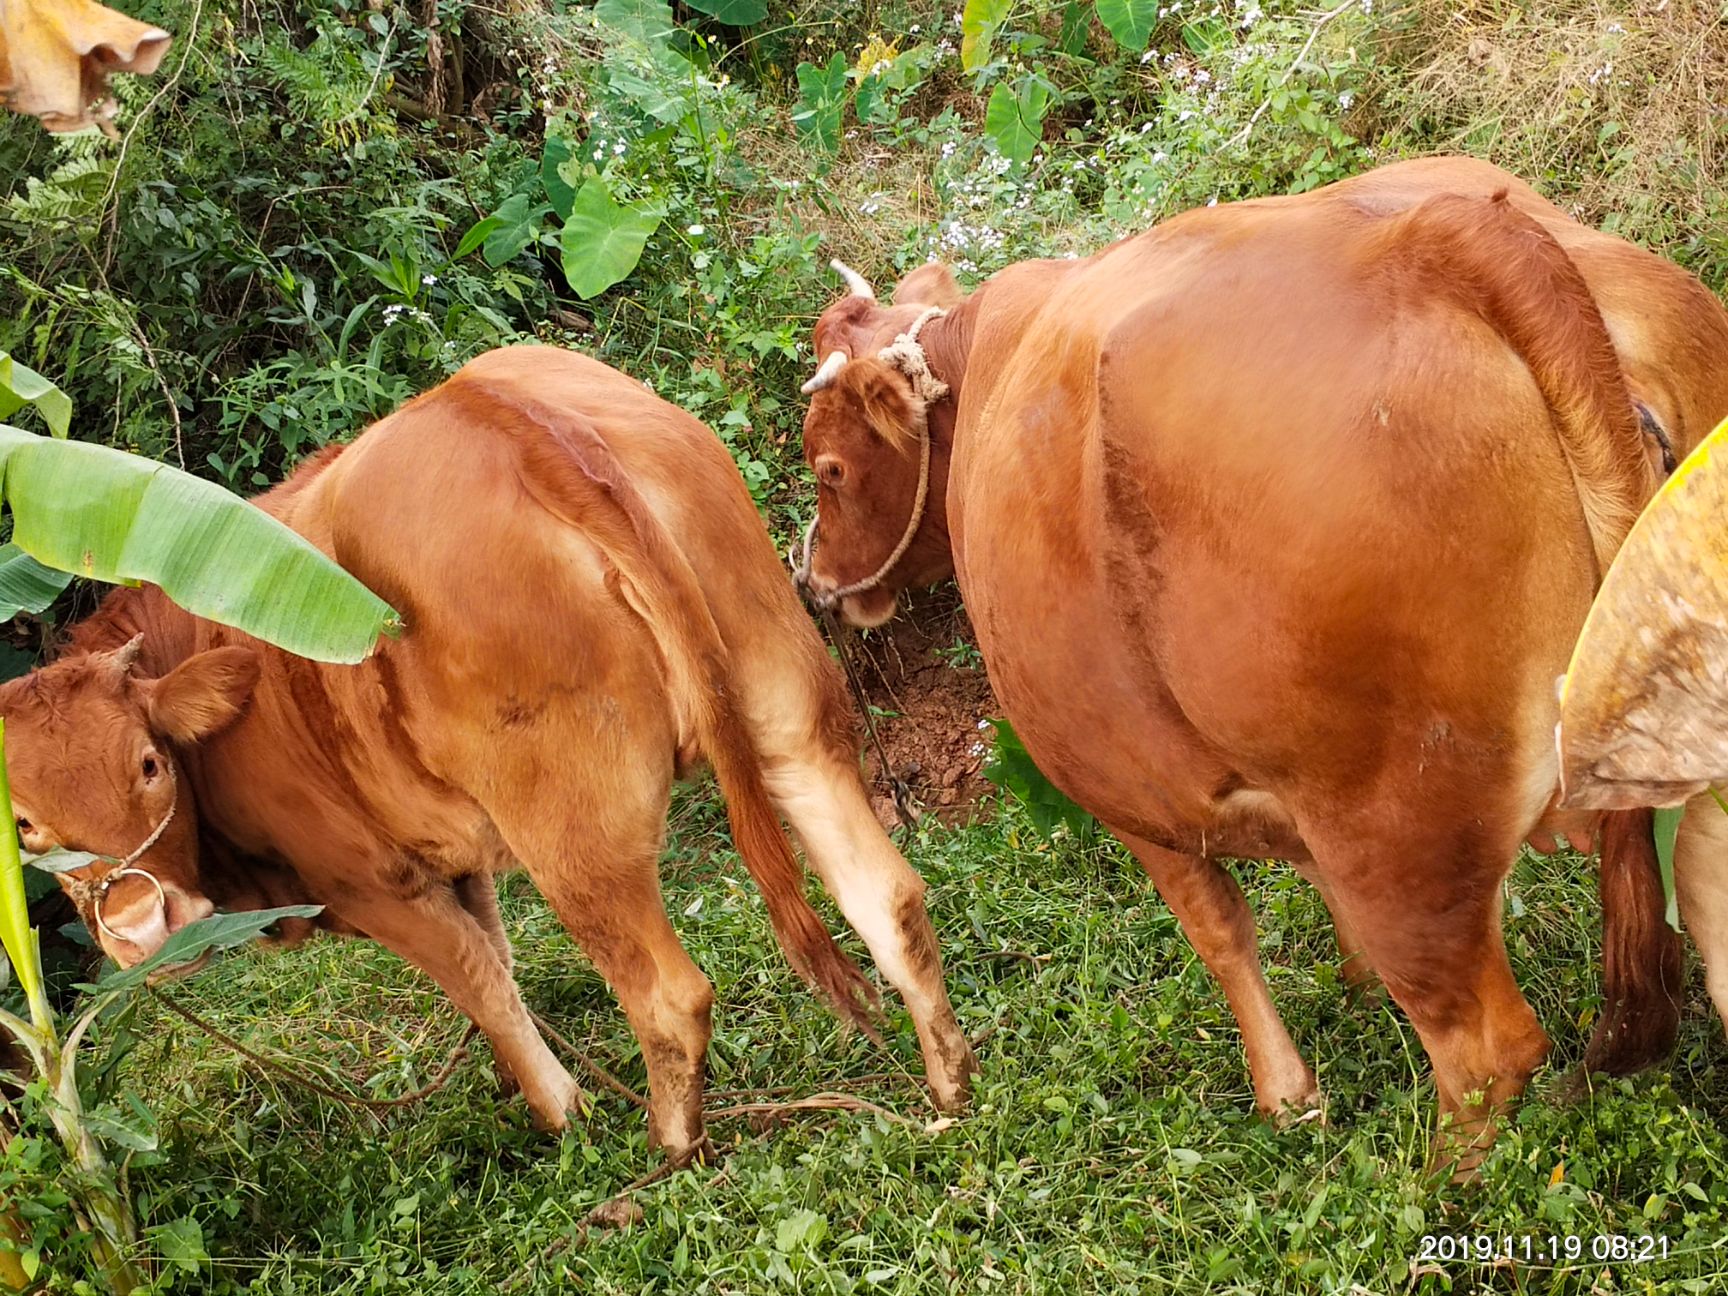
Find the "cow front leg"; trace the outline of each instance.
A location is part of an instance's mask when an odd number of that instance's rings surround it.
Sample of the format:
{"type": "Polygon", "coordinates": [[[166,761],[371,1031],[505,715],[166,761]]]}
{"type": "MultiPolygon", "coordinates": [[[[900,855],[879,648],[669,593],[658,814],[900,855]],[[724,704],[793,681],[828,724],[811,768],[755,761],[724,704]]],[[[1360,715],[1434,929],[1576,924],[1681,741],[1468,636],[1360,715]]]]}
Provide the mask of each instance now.
{"type": "Polygon", "coordinates": [[[955,1018],[944,983],[939,950],[924,902],[926,883],[897,850],[870,809],[855,763],[843,768],[832,760],[777,760],[764,771],[769,793],[800,839],[810,863],[852,927],[865,942],[878,969],[905,1001],[918,1035],[932,1099],[940,1111],[957,1111],[965,1106],[976,1067],[970,1047],[955,1018]]]}
{"type": "Polygon", "coordinates": [[[1132,851],[1175,916],[1193,948],[1222,987],[1242,1034],[1259,1111],[1277,1122],[1323,1108],[1317,1079],[1294,1045],[1270,995],[1259,958],[1254,918],[1234,878],[1220,865],[1203,857],[1179,854],[1118,830],[1116,834],[1132,851]]]}
{"type": "Polygon", "coordinates": [[[568,1113],[586,1108],[586,1098],[572,1076],[548,1049],[531,1020],[510,971],[501,958],[491,933],[464,905],[456,887],[441,881],[414,895],[363,894],[343,899],[339,915],[427,974],[487,1036],[503,1069],[520,1087],[538,1126],[558,1132],[568,1125],[568,1113]]]}

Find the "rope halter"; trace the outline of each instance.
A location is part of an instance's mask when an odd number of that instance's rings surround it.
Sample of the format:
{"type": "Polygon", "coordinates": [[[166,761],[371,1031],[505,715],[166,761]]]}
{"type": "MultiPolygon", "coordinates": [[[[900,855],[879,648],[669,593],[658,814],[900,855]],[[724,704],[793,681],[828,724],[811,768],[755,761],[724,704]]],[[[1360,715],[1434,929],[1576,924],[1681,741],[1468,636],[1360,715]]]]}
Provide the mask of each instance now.
{"type": "Polygon", "coordinates": [[[166,922],[167,898],[162,883],[150,870],[138,866],[138,861],[158,843],[174,817],[177,809],[178,781],[172,765],[164,761],[171,785],[170,805],[163,817],[141,844],[98,880],[89,882],[73,878],[73,899],[82,906],[87,904],[99,931],[117,941],[129,940],[107,924],[102,912],[105,899],[113,885],[121,878],[130,875],[142,876],[154,888],[166,922]]]}
{"type": "MultiPolygon", "coordinates": [[[[908,551],[923,521],[927,510],[931,445],[927,420],[920,420],[917,430],[920,447],[919,478],[911,515],[900,541],[872,575],[824,594],[810,594],[808,584],[811,572],[813,541],[820,515],[813,517],[804,534],[800,556],[787,552],[795,583],[824,611],[832,609],[844,599],[877,588],[908,551]]],[[[948,314],[943,307],[931,306],[924,309],[910,326],[877,354],[877,359],[908,377],[915,393],[927,406],[950,396],[950,386],[933,375],[918,335],[927,323],[948,314]]]]}

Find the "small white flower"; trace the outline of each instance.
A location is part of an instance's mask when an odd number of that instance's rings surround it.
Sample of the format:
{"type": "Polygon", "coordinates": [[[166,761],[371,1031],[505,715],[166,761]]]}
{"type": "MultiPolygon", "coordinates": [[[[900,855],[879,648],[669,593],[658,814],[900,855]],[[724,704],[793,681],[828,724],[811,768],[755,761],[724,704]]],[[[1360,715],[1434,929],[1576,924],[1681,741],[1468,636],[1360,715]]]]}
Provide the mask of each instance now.
{"type": "Polygon", "coordinates": [[[435,274],[427,273],[422,276],[421,280],[422,286],[432,286],[438,282],[438,278],[435,274]]]}
{"type": "Polygon", "coordinates": [[[1348,110],[1352,105],[1354,96],[1352,92],[1347,90],[1343,92],[1339,95],[1339,106],[1341,110],[1348,110]]]}
{"type": "Polygon", "coordinates": [[[694,223],[689,226],[687,232],[691,237],[701,237],[705,232],[705,228],[703,224],[699,223],[694,223]]]}

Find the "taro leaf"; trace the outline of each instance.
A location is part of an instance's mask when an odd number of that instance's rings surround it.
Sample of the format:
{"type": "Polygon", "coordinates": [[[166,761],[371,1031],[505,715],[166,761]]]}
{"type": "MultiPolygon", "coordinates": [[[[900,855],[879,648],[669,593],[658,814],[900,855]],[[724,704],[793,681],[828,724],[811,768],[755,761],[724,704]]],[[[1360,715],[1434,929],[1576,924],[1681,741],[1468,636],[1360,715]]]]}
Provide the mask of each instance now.
{"type": "Polygon", "coordinates": [[[649,46],[664,46],[676,29],[671,6],[664,0],[599,0],[593,12],[596,19],[611,28],[649,46]]]}
{"type": "Polygon", "coordinates": [[[0,419],[7,418],[27,404],[34,405],[55,438],[65,438],[68,432],[72,408],[70,400],[58,387],[38,373],[17,361],[5,351],[0,350],[0,419]]]}
{"type": "Polygon", "coordinates": [[[792,115],[793,122],[801,139],[830,155],[838,150],[846,91],[848,67],[844,54],[837,51],[824,69],[805,62],[797,66],[796,75],[800,91],[799,102],[792,115]]]}
{"type": "Polygon", "coordinates": [[[760,21],[768,14],[767,0],[687,0],[691,8],[711,16],[723,23],[734,26],[747,26],[760,21]]]}
{"type": "Polygon", "coordinates": [[[0,620],[10,620],[21,612],[40,613],[47,609],[72,580],[72,573],[46,567],[14,544],[0,545],[0,620]]]}
{"type": "Polygon", "coordinates": [[[1679,826],[1686,807],[1682,805],[1658,808],[1653,811],[1653,835],[1666,904],[1665,918],[1670,927],[1678,933],[1680,926],[1674,876],[1674,852],[1679,826]]]}
{"type": "Polygon", "coordinates": [[[323,661],[353,663],[366,658],[382,634],[400,631],[400,619],[385,603],[305,539],[252,504],[214,484],[140,456],[79,441],[56,441],[0,424],[0,481],[14,520],[14,543],[42,563],[113,583],[152,582],[192,614],[233,627],[295,654],[323,661]]]}
{"type": "Polygon", "coordinates": [[[1039,832],[1049,839],[1058,823],[1066,823],[1076,836],[1088,837],[1095,822],[1093,816],[1056,788],[1038,768],[1008,721],[1003,718],[991,721],[995,729],[994,758],[982,771],[987,779],[1012,793],[1025,807],[1039,832]]]}
{"type": "Polygon", "coordinates": [[[576,196],[560,237],[564,274],[572,290],[583,299],[592,298],[629,276],[639,262],[647,240],[662,221],[663,211],[646,203],[619,204],[603,181],[597,179],[586,182],[576,196]]]}
{"type": "Polygon", "coordinates": [[[561,220],[569,220],[576,190],[564,176],[561,167],[575,155],[575,142],[560,136],[548,136],[545,141],[540,168],[541,179],[552,207],[561,220]]]}
{"type": "Polygon", "coordinates": [[[323,910],[319,905],[296,905],[256,911],[215,914],[187,925],[171,935],[156,953],[127,969],[116,970],[101,978],[92,988],[95,992],[104,993],[134,989],[143,984],[150,974],[160,968],[193,962],[208,952],[226,950],[251,940],[283,918],[311,918],[323,910]]]}
{"type": "Polygon", "coordinates": [[[967,0],[962,13],[962,68],[967,71],[977,71],[988,63],[995,36],[1013,9],[1013,0],[967,0]]]}
{"type": "Polygon", "coordinates": [[[1100,20],[1120,45],[1131,52],[1137,53],[1145,49],[1158,15],[1158,0],[1096,0],[1096,9],[1100,20]]]}
{"type": "Polygon", "coordinates": [[[1007,83],[999,82],[992,91],[986,109],[985,132],[999,152],[1019,166],[1024,166],[1031,158],[1042,140],[1042,123],[1050,105],[1051,95],[1048,83],[1041,76],[1033,75],[1022,79],[1017,89],[1011,89],[1007,83]]]}

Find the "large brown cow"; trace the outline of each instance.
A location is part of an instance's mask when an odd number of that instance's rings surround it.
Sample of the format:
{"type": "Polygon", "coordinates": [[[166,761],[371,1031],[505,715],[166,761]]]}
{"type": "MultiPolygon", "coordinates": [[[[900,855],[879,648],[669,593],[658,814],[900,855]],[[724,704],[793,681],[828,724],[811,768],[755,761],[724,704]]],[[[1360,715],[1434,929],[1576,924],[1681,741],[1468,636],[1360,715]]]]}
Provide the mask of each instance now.
{"type": "Polygon", "coordinates": [[[1500,928],[1501,882],[1531,835],[1602,836],[1606,1005],[1588,1061],[1618,1071],[1648,1062],[1672,1042],[1680,948],[1662,932],[1647,815],[1556,816],[1555,685],[1603,570],[1662,469],[1664,437],[1684,452],[1728,410],[1728,315],[1690,276],[1621,240],[1581,227],[1511,176],[1472,160],[1433,159],[1390,167],[1313,193],[1195,210],[1083,260],[1018,263],[964,297],[940,265],[914,271],[884,306],[850,270],[851,294],[820,317],[804,447],[820,492],[801,577],[809,592],[863,626],[887,620],[902,588],[956,574],[1002,707],[1049,778],[1098,817],[1137,855],[1225,992],[1240,1024],[1259,1106],[1269,1114],[1318,1102],[1316,1080],[1275,1010],[1259,965],[1250,910],[1219,856],[1288,858],[1325,896],[1346,952],[1361,952],[1421,1033],[1465,1169],[1493,1135],[1492,1110],[1520,1093],[1549,1044],[1511,975],[1500,928]]]}
{"type": "Polygon", "coordinates": [[[516,988],[493,875],[520,862],[618,996],[641,1044],[651,1083],[650,1135],[676,1159],[703,1145],[702,1080],[713,991],[667,922],[656,875],[671,781],[695,758],[711,761],[728,804],[735,839],[790,961],[848,1017],[865,1021],[870,990],[802,896],[801,873],[775,812],[794,825],[811,862],[914,1017],[935,1101],[946,1109],[964,1101],[972,1059],[948,1003],[920,880],[893,847],[867,805],[849,708],[835,668],[792,592],[728,453],[703,425],[603,364],[551,348],[523,347],[487,353],[344,448],[325,452],[259,501],[403,612],[409,629],[357,668],[312,664],[185,613],[153,588],[115,591],[76,631],[67,657],[0,690],[12,784],[23,841],[126,858],[166,820],[160,839],[103,895],[109,864],[71,881],[110,956],[129,965],[214,905],[238,910],[308,900],[327,906],[319,926],[372,937],[429,973],[484,1031],[541,1123],[561,1128],[581,1092],[538,1035],[516,988]]]}

